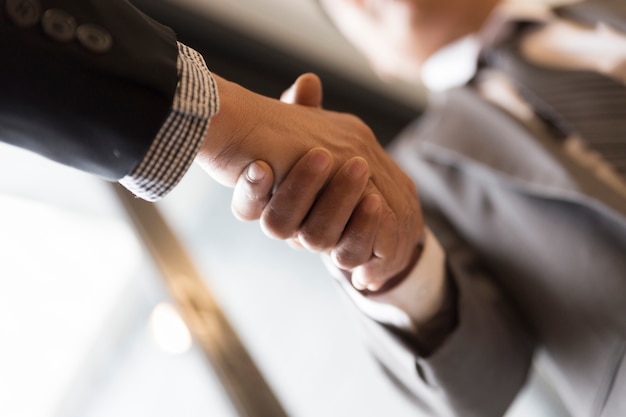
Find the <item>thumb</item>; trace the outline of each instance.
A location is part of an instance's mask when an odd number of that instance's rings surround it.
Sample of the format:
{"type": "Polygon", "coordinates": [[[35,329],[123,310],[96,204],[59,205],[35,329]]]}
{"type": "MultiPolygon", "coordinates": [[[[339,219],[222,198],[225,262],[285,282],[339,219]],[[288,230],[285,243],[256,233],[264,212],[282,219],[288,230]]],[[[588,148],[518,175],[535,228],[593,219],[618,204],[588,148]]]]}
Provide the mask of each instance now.
{"type": "Polygon", "coordinates": [[[238,178],[233,194],[231,205],[231,209],[236,218],[242,221],[249,221],[258,220],[261,216],[267,204],[271,197],[274,180],[273,172],[270,166],[264,161],[257,160],[250,164],[238,178]]]}
{"type": "Polygon", "coordinates": [[[280,100],[283,102],[290,104],[296,104],[311,107],[322,107],[323,91],[322,84],[320,79],[316,74],[310,73],[305,73],[298,78],[291,87],[282,94],[280,100]]]}

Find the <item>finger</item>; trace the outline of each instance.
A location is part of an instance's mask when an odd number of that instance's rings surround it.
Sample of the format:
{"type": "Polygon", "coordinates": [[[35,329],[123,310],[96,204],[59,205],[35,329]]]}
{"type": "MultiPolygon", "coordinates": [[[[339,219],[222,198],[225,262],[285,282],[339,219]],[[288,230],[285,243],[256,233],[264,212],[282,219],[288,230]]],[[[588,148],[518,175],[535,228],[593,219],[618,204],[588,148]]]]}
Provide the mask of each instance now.
{"type": "Polygon", "coordinates": [[[395,216],[386,213],[382,215],[379,229],[373,247],[374,256],[368,261],[357,268],[353,272],[352,281],[356,288],[362,290],[367,289],[371,291],[378,291],[385,283],[389,279],[401,271],[406,263],[409,259],[409,249],[414,247],[408,243],[407,236],[399,232],[399,225],[395,216]]]}
{"type": "Polygon", "coordinates": [[[373,252],[377,254],[368,261],[354,269],[352,276],[353,284],[358,289],[367,289],[371,291],[377,291],[385,284],[387,280],[404,270],[410,262],[416,246],[423,231],[421,216],[414,215],[406,218],[404,222],[395,217],[388,217],[382,220],[376,239],[373,252]],[[379,244],[387,239],[391,239],[392,245],[379,244]],[[393,233],[386,233],[386,231],[393,231],[393,233]],[[387,247],[381,250],[383,246],[387,247]]]}
{"type": "Polygon", "coordinates": [[[377,235],[373,250],[373,254],[377,257],[386,260],[391,259],[394,255],[397,247],[398,239],[398,229],[397,218],[394,212],[387,205],[383,210],[381,225],[377,235]]]}
{"type": "Polygon", "coordinates": [[[365,284],[369,281],[368,274],[371,272],[370,269],[376,263],[380,263],[380,258],[372,258],[376,260],[361,265],[351,271],[351,277],[353,285],[360,290],[364,290],[366,289],[371,292],[381,291],[385,287],[389,289],[401,282],[411,271],[419,261],[423,248],[423,240],[420,240],[412,249],[409,254],[409,259],[403,265],[403,269],[382,281],[376,281],[373,283],[365,284]]]}
{"type": "Polygon", "coordinates": [[[312,73],[307,73],[302,75],[295,81],[293,85],[282,94],[280,100],[283,102],[290,104],[296,104],[311,107],[321,107],[323,98],[323,90],[321,81],[318,76],[312,73]]]}
{"type": "Polygon", "coordinates": [[[268,236],[283,240],[294,236],[308,213],[318,194],[326,182],[330,174],[332,163],[332,157],[326,149],[316,148],[310,151],[297,162],[276,190],[266,207],[261,217],[261,227],[268,236]]]}
{"type": "Polygon", "coordinates": [[[291,248],[299,250],[304,248],[304,247],[299,241],[297,237],[293,238],[291,238],[286,240],[287,243],[291,248]]]}
{"type": "MultiPolygon", "coordinates": [[[[385,281],[401,269],[402,258],[404,255],[405,249],[404,235],[400,233],[400,228],[398,218],[395,213],[391,208],[387,199],[382,199],[381,216],[372,247],[372,256],[363,265],[359,265],[354,272],[352,278],[353,284],[358,290],[369,289],[373,291],[383,285],[385,281]]],[[[380,194],[378,189],[370,180],[366,192],[380,194]]]]}
{"type": "Polygon", "coordinates": [[[341,269],[350,270],[360,265],[365,263],[373,257],[372,253],[374,242],[380,223],[382,206],[380,196],[373,194],[369,194],[363,199],[355,211],[340,240],[331,253],[331,257],[335,265],[341,269]]]}
{"type": "Polygon", "coordinates": [[[256,161],[247,166],[238,179],[234,189],[231,204],[231,209],[236,218],[242,221],[250,221],[259,219],[267,203],[270,199],[274,180],[273,172],[270,166],[263,161],[256,161]]]}
{"type": "Polygon", "coordinates": [[[355,210],[368,183],[369,169],[366,161],[360,157],[355,157],[346,162],[337,172],[319,197],[304,221],[298,233],[300,243],[309,250],[320,252],[333,248],[340,239],[349,220],[355,210]]]}
{"type": "Polygon", "coordinates": [[[351,277],[353,286],[359,290],[364,290],[377,291],[383,286],[387,279],[394,275],[386,272],[389,268],[389,260],[384,260],[375,256],[373,256],[366,262],[353,268],[351,277]],[[381,277],[385,277],[385,279],[381,279],[381,277]]]}

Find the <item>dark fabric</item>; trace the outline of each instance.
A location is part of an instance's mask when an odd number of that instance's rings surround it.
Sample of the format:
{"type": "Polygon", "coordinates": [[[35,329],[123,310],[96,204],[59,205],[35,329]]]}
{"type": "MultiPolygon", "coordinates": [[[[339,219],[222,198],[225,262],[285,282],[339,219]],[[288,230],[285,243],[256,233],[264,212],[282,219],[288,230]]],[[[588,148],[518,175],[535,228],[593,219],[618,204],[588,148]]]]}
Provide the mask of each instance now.
{"type": "Polygon", "coordinates": [[[41,5],[42,13],[51,9],[61,10],[73,16],[77,24],[94,24],[106,30],[112,36],[113,44],[109,52],[95,53],[86,48],[76,39],[66,42],[60,42],[45,34],[40,23],[28,28],[19,27],[7,14],[11,0],[0,0],[0,140],[31,150],[49,158],[111,180],[119,179],[128,173],[141,161],[166,117],[174,96],[178,79],[176,68],[177,56],[176,36],[172,31],[150,19],[125,0],[33,0],[41,5]]]}
{"type": "Polygon", "coordinates": [[[566,6],[555,8],[555,12],[563,18],[579,22],[584,24],[593,26],[599,22],[601,22],[621,31],[626,32],[626,1],[622,0],[592,0],[566,6]]]}
{"type": "MultiPolygon", "coordinates": [[[[541,26],[521,24],[515,35],[495,46],[484,55],[487,65],[502,69],[517,85],[522,93],[533,107],[538,115],[564,135],[574,133],[583,139],[590,148],[596,151],[626,179],[626,87],[620,82],[595,72],[574,70],[568,71],[551,69],[534,65],[523,58],[519,49],[519,42],[525,33],[536,29],[541,26]]],[[[603,0],[582,3],[572,11],[568,7],[559,9],[562,15],[594,25],[609,13],[603,7],[612,1],[603,0]],[[582,15],[582,10],[590,13],[582,15]]],[[[626,2],[620,1],[617,11],[623,13],[622,20],[626,23],[626,2]]],[[[611,15],[614,19],[621,14],[614,11],[611,15]]]]}

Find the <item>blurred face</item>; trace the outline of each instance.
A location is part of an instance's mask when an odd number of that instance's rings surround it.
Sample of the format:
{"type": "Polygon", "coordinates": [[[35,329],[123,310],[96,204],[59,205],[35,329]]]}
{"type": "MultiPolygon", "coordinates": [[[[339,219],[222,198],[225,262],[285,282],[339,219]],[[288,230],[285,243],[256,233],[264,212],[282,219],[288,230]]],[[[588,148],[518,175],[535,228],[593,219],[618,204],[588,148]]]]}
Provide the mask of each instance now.
{"type": "Polygon", "coordinates": [[[368,58],[375,70],[386,76],[393,76],[413,81],[419,80],[420,68],[429,57],[443,47],[454,41],[479,30],[500,0],[319,0],[322,6],[345,37],[350,41],[368,58]]]}
{"type": "Polygon", "coordinates": [[[368,59],[376,71],[384,77],[393,76],[414,81],[419,79],[419,70],[422,63],[425,59],[417,32],[420,19],[424,11],[445,0],[319,0],[322,6],[343,35],[361,51],[368,59]]]}

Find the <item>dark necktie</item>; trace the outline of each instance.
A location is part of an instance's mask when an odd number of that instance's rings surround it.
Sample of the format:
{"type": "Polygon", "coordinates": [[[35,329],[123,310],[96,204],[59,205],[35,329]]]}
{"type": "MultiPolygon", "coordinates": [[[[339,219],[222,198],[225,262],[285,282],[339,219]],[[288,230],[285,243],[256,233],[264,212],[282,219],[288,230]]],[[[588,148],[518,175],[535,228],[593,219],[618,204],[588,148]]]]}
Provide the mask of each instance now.
{"type": "Polygon", "coordinates": [[[572,70],[554,70],[532,64],[522,57],[519,47],[519,41],[524,34],[541,26],[536,24],[520,23],[514,34],[485,51],[484,58],[486,65],[500,69],[516,84],[520,92],[534,109],[537,115],[556,131],[558,136],[564,137],[573,133],[580,137],[589,148],[596,151],[626,180],[626,86],[615,80],[595,72],[572,70]]]}

